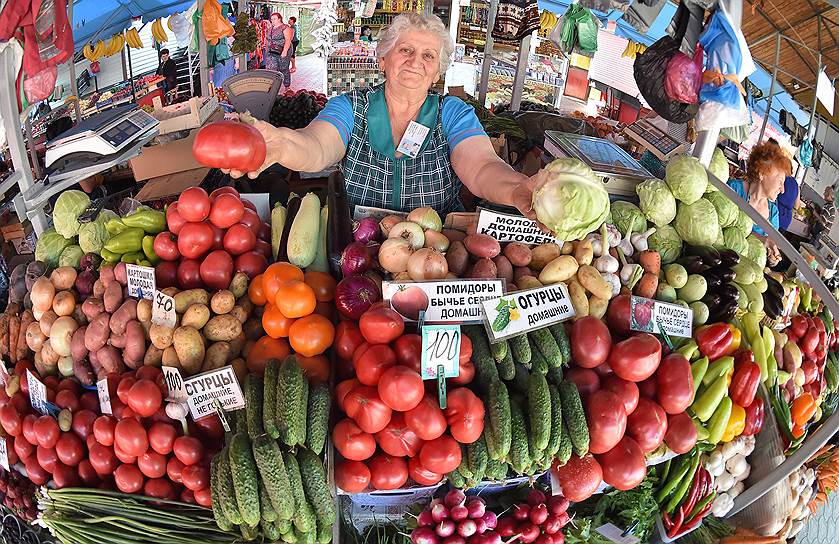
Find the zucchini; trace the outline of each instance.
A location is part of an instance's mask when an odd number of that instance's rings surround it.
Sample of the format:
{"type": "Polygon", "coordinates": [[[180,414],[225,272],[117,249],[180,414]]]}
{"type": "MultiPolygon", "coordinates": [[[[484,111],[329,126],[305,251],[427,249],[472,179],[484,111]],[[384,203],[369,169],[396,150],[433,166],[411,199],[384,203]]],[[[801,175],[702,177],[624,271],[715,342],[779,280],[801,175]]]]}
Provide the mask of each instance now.
{"type": "Polygon", "coordinates": [[[210,485],[212,504],[212,510],[215,521],[219,528],[225,531],[231,531],[233,524],[227,518],[222,510],[221,501],[221,478],[225,476],[219,473],[219,469],[220,455],[216,455],[212,460],[210,466],[210,485]]]}
{"type": "Polygon", "coordinates": [[[264,433],[263,424],[263,391],[262,378],[254,374],[247,374],[245,380],[244,387],[247,432],[251,440],[264,433]]]}
{"type": "Polygon", "coordinates": [[[306,446],[318,455],[323,452],[328,428],[331,400],[328,384],[319,384],[310,389],[308,399],[306,441],[306,446]]]}
{"type": "Polygon", "coordinates": [[[331,527],[336,519],[334,500],[330,490],[325,469],[321,460],[311,451],[301,447],[297,452],[297,459],[299,464],[304,492],[307,500],[314,510],[318,523],[331,527]]]}
{"type": "Polygon", "coordinates": [[[492,356],[496,363],[500,363],[506,356],[509,351],[508,344],[506,340],[502,340],[494,344],[490,344],[489,346],[492,356]]]}
{"type": "Polygon", "coordinates": [[[236,502],[235,492],[234,492],[229,454],[229,447],[225,446],[217,456],[218,460],[218,479],[216,482],[218,486],[218,494],[221,510],[227,520],[234,525],[241,525],[243,521],[236,502]]]}
{"type": "Polygon", "coordinates": [[[559,348],[562,358],[562,364],[565,365],[569,364],[571,359],[571,352],[570,341],[564,326],[561,322],[548,327],[548,329],[554,338],[559,348]]]}
{"type": "Polygon", "coordinates": [[[532,438],[533,449],[541,451],[547,448],[551,432],[551,397],[547,381],[544,375],[533,373],[530,378],[530,385],[528,395],[528,412],[530,423],[530,434],[532,438]]]}
{"type": "Polygon", "coordinates": [[[344,248],[353,241],[352,232],[352,221],[350,215],[350,209],[345,188],[344,177],[340,170],[329,174],[327,186],[327,203],[329,222],[329,229],[327,233],[327,254],[331,271],[336,278],[342,277],[341,264],[341,256],[344,248]]]}
{"type": "Polygon", "coordinates": [[[525,365],[529,365],[531,362],[531,357],[532,355],[530,346],[526,334],[521,334],[523,335],[514,336],[508,339],[509,348],[512,350],[513,356],[516,362],[525,365]]]}
{"type": "Polygon", "coordinates": [[[304,533],[315,530],[316,518],[305,496],[300,469],[297,460],[294,455],[286,452],[283,457],[289,480],[295,505],[295,513],[292,521],[295,528],[302,533],[304,533]]]}
{"type": "Polygon", "coordinates": [[[308,383],[296,358],[293,354],[283,362],[279,370],[279,382],[277,420],[281,440],[285,445],[292,447],[305,444],[306,436],[306,411],[308,404],[308,383]]]}
{"type": "Polygon", "coordinates": [[[575,384],[571,382],[564,382],[559,386],[559,390],[564,418],[563,419],[570,436],[571,443],[573,444],[574,453],[581,457],[588,453],[590,440],[588,428],[579,392],[575,384]]]}
{"type": "Polygon", "coordinates": [[[278,385],[279,363],[276,359],[270,359],[266,365],[263,381],[263,407],[262,412],[264,431],[272,438],[276,440],[279,436],[279,431],[276,424],[276,412],[278,385]]]}
{"type": "Polygon", "coordinates": [[[296,193],[291,193],[287,205],[287,211],[282,234],[277,261],[288,261],[287,248],[292,224],[298,212],[301,203],[301,199],[296,193]]]}
{"type": "Polygon", "coordinates": [[[302,198],[298,212],[293,220],[287,244],[288,261],[300,268],[308,267],[314,260],[318,245],[320,224],[320,201],[316,193],[308,193],[302,198]]]}
{"type": "Polygon", "coordinates": [[[536,347],[545,359],[549,367],[560,367],[563,363],[563,358],[560,349],[551,333],[546,329],[540,329],[530,332],[528,335],[531,341],[531,345],[536,347]]]}
{"type": "Polygon", "coordinates": [[[271,212],[271,232],[272,254],[274,260],[277,260],[280,250],[287,213],[287,209],[277,202],[271,212]]]}
{"type": "Polygon", "coordinates": [[[515,363],[511,351],[507,348],[504,358],[496,364],[499,377],[504,380],[507,381],[511,380],[515,378],[516,370],[515,363]]]}
{"type": "Polygon", "coordinates": [[[274,522],[278,520],[278,515],[269,496],[265,487],[264,482],[260,482],[259,490],[260,504],[261,518],[263,522],[274,522]]]}
{"type": "Polygon", "coordinates": [[[319,232],[316,252],[314,260],[307,268],[307,271],[317,271],[329,273],[329,266],[327,256],[326,240],[328,229],[328,209],[325,205],[320,212],[320,219],[319,232]]]}
{"type": "Polygon", "coordinates": [[[277,515],[278,519],[289,520],[294,516],[295,507],[291,492],[291,486],[281,452],[277,442],[266,435],[262,435],[255,440],[253,446],[253,454],[257,468],[266,492],[277,515]]]}
{"type": "Polygon", "coordinates": [[[232,439],[228,452],[233,482],[233,486],[237,505],[243,521],[243,526],[256,527],[259,523],[260,517],[259,502],[258,479],[256,466],[247,433],[239,431],[232,439]]]}

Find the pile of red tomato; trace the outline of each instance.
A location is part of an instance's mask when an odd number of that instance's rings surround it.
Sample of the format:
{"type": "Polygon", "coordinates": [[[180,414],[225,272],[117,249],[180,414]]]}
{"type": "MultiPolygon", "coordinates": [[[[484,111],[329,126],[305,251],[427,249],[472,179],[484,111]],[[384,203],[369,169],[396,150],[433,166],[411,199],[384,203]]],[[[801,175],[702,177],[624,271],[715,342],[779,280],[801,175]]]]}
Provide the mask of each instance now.
{"type": "Polygon", "coordinates": [[[460,377],[448,380],[447,409],[440,409],[435,380],[423,381],[420,372],[422,338],[416,334],[405,334],[402,316],[382,303],[378,303],[363,314],[358,322],[342,321],[337,326],[334,348],[342,363],[340,373],[347,378],[336,385],[335,401],[345,416],[333,428],[333,442],[344,460],[336,466],[336,484],[346,492],[359,493],[370,487],[380,490],[403,488],[409,478],[420,485],[434,485],[461,463],[461,445],[477,441],[483,431],[485,409],[482,401],[465,385],[472,381],[475,371],[470,361],[472,348],[467,336],[462,338],[460,356],[460,377]]]}
{"type": "Polygon", "coordinates": [[[227,289],[235,272],[244,272],[251,279],[265,270],[272,256],[270,225],[260,219],[253,204],[240,198],[239,193],[231,187],[222,187],[209,194],[201,187],[191,187],[181,194],[178,200],[166,208],[167,231],[158,234],[154,241],[154,251],[162,261],[156,267],[157,285],[163,287],[176,286],[182,289],[205,288],[212,290],[227,289]]]}
{"type": "Polygon", "coordinates": [[[58,417],[37,414],[29,403],[26,370],[35,371],[28,362],[16,364],[15,373],[20,376],[21,389],[10,398],[0,389],[0,424],[5,432],[10,466],[22,461],[29,479],[36,485],[44,485],[51,480],[57,488],[80,486],[101,487],[166,499],[178,499],[207,507],[211,505],[209,478],[209,463],[224,434],[217,416],[213,416],[191,423],[188,436],[183,434],[181,423],[170,418],[164,410],[165,387],[160,369],[148,366],[120,375],[112,374],[107,378],[113,415],[101,415],[97,391],[83,391],[75,380],[67,378],[60,381],[54,376],[43,378],[48,400],[61,410],[58,417]]]}

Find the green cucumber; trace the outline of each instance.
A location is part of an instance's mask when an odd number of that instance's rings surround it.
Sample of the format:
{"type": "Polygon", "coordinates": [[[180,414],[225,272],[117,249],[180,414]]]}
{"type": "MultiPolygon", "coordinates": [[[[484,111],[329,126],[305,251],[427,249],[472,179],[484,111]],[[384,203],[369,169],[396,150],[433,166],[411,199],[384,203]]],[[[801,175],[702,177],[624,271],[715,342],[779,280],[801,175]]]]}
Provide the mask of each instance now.
{"type": "Polygon", "coordinates": [[[221,502],[221,478],[225,476],[219,473],[219,466],[220,456],[216,455],[212,460],[210,466],[210,485],[212,504],[212,508],[213,516],[219,528],[225,531],[231,531],[233,524],[226,517],[222,509],[221,502]]]}
{"type": "Polygon", "coordinates": [[[559,348],[562,358],[562,364],[565,365],[569,364],[571,359],[571,352],[570,341],[564,326],[561,322],[551,326],[548,329],[554,338],[559,348]]]}
{"type": "Polygon", "coordinates": [[[511,399],[510,408],[512,431],[511,445],[509,455],[509,462],[514,472],[519,475],[524,474],[530,464],[530,457],[528,443],[528,434],[524,414],[519,404],[515,402],[511,399]]]}
{"type": "Polygon", "coordinates": [[[246,411],[246,418],[247,432],[251,440],[264,433],[263,422],[263,389],[262,378],[254,374],[247,374],[244,383],[244,388],[246,411]]]}
{"type": "Polygon", "coordinates": [[[285,445],[292,447],[305,444],[306,436],[306,411],[308,404],[308,383],[295,356],[289,356],[281,365],[279,371],[279,385],[277,419],[281,440],[285,445]]]}
{"type": "Polygon", "coordinates": [[[259,523],[260,517],[257,469],[247,434],[243,432],[237,432],[231,442],[228,452],[233,482],[233,486],[237,505],[243,521],[243,526],[256,527],[259,523]]]}
{"type": "Polygon", "coordinates": [[[231,467],[229,459],[229,447],[225,446],[216,457],[218,460],[218,493],[221,510],[227,520],[234,525],[241,525],[243,521],[236,502],[235,492],[233,486],[231,467]]]}
{"type": "Polygon", "coordinates": [[[513,359],[512,352],[508,349],[503,359],[497,363],[498,374],[501,379],[506,381],[513,380],[516,374],[516,370],[515,363],[513,359]]]}
{"type": "Polygon", "coordinates": [[[557,387],[550,383],[548,387],[549,391],[551,408],[550,417],[550,434],[548,443],[545,449],[548,456],[552,458],[556,455],[560,448],[560,444],[563,432],[561,399],[557,387]]]}
{"type": "Polygon", "coordinates": [[[557,343],[551,332],[546,329],[539,329],[529,333],[531,344],[535,346],[545,359],[550,367],[560,367],[563,363],[563,356],[557,343]]]}
{"type": "Polygon", "coordinates": [[[559,385],[559,391],[561,400],[563,415],[563,419],[570,434],[570,439],[573,445],[574,453],[581,457],[588,453],[590,437],[581,399],[577,388],[575,384],[571,382],[565,382],[559,385]]]}
{"type": "Polygon", "coordinates": [[[288,520],[294,516],[295,507],[291,491],[291,485],[279,446],[275,440],[266,435],[262,435],[255,440],[253,446],[254,458],[262,481],[279,519],[288,520]]]}
{"type": "Polygon", "coordinates": [[[494,440],[493,449],[497,454],[494,458],[502,459],[506,457],[510,450],[513,430],[511,417],[510,398],[506,385],[500,381],[496,381],[490,387],[488,391],[487,396],[491,434],[494,440]]]}
{"type": "Polygon", "coordinates": [[[507,355],[509,351],[508,344],[506,340],[502,340],[494,344],[490,343],[489,348],[493,358],[496,363],[500,363],[507,355]]]}
{"type": "Polygon", "coordinates": [[[530,365],[532,354],[530,345],[526,334],[521,334],[523,335],[514,336],[508,339],[509,347],[513,354],[515,361],[524,365],[530,365]]]}
{"type": "Polygon", "coordinates": [[[541,451],[547,448],[551,433],[551,419],[552,414],[551,399],[548,383],[544,375],[533,373],[530,378],[530,385],[528,395],[528,412],[530,424],[530,431],[534,448],[541,451]]]}
{"type": "Polygon", "coordinates": [[[289,453],[285,453],[283,457],[289,480],[295,505],[295,513],[292,521],[296,529],[302,533],[316,530],[316,517],[306,497],[304,489],[300,469],[296,457],[289,453]]]}
{"type": "Polygon", "coordinates": [[[262,413],[265,432],[274,439],[279,438],[279,432],[276,422],[276,413],[278,386],[279,360],[274,359],[270,359],[266,365],[263,381],[263,408],[262,413]]]}
{"type": "Polygon", "coordinates": [[[334,502],[329,486],[325,469],[322,462],[315,453],[305,448],[299,448],[296,456],[300,469],[304,491],[308,502],[312,507],[319,523],[331,527],[336,518],[334,502]]]}
{"type": "Polygon", "coordinates": [[[308,399],[307,419],[306,442],[307,447],[317,454],[323,453],[325,445],[330,413],[331,398],[328,384],[322,383],[311,388],[308,399]]]}

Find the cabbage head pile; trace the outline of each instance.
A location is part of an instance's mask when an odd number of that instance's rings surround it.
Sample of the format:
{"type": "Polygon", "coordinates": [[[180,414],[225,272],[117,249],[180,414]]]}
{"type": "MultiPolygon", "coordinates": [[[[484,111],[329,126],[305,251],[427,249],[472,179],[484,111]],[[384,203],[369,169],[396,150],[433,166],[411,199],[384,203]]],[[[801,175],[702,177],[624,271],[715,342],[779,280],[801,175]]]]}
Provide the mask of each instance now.
{"type": "Polygon", "coordinates": [[[738,216],[737,220],[733,226],[739,230],[744,238],[749,235],[752,231],[754,224],[754,222],[749,218],[747,214],[741,210],[739,210],[738,216]]]}
{"type": "Polygon", "coordinates": [[[767,255],[766,248],[762,241],[751,233],[746,239],[746,242],[748,246],[745,256],[756,263],[756,264],[762,268],[766,267],[767,255]]]}
{"type": "Polygon", "coordinates": [[[734,225],[737,221],[740,210],[738,206],[724,195],[722,192],[716,191],[703,196],[714,205],[717,213],[720,226],[724,228],[734,225]]]}
{"type": "Polygon", "coordinates": [[[701,198],[691,204],[680,203],[675,220],[675,228],[681,238],[690,245],[713,245],[717,240],[720,233],[720,229],[715,208],[707,199],[701,198]]]}
{"type": "Polygon", "coordinates": [[[112,210],[103,209],[98,215],[95,220],[81,225],[79,231],[79,245],[85,253],[99,253],[110,237],[110,235],[105,227],[106,223],[111,219],[119,217],[112,210]]]}
{"type": "Polygon", "coordinates": [[[611,204],[611,223],[615,225],[621,234],[625,236],[630,229],[632,233],[641,233],[647,230],[647,221],[644,215],[640,209],[632,203],[624,201],[617,201],[611,204]]]}
{"type": "Polygon", "coordinates": [[[74,244],[74,240],[65,238],[56,232],[55,228],[50,228],[43,232],[36,242],[35,255],[36,260],[43,262],[50,268],[54,268],[58,266],[59,257],[64,249],[69,246],[74,244]]]}
{"type": "Polygon", "coordinates": [[[665,180],[675,199],[686,204],[693,204],[703,196],[708,184],[706,171],[698,159],[688,155],[677,155],[667,163],[665,180]]]}
{"type": "Polygon", "coordinates": [[[79,245],[70,245],[63,250],[58,260],[58,266],[62,267],[65,266],[69,266],[78,269],[80,261],[84,254],[85,253],[79,245]]]}
{"type": "Polygon", "coordinates": [[[66,190],[58,198],[55,203],[52,216],[54,225],[56,232],[65,238],[71,238],[78,234],[81,225],[78,220],[79,216],[90,206],[91,202],[87,194],[79,190],[66,190]]]}
{"type": "Polygon", "coordinates": [[[532,205],[538,220],[550,229],[562,241],[580,239],[599,228],[609,214],[610,209],[609,196],[602,182],[590,168],[578,159],[570,158],[562,158],[554,161],[545,168],[545,177],[537,186],[533,193],[532,205]]]}
{"type": "MultiPolygon", "coordinates": [[[[720,148],[715,148],[710,161],[708,169],[714,176],[724,183],[727,183],[729,179],[729,167],[728,162],[720,148]]],[[[713,192],[718,190],[713,184],[709,182],[705,193],[713,192]]]]}
{"type": "Polygon", "coordinates": [[[669,188],[665,182],[661,180],[652,178],[645,181],[636,186],[636,191],[639,197],[640,205],[641,210],[649,221],[659,227],[670,224],[675,217],[677,208],[675,199],[669,188]]]}
{"type": "Polygon", "coordinates": [[[682,250],[682,240],[674,227],[668,225],[657,227],[655,232],[647,239],[649,250],[658,251],[662,264],[668,264],[673,262],[680,257],[682,250]]]}
{"type": "Polygon", "coordinates": [[[725,247],[734,251],[744,257],[747,253],[747,249],[748,245],[745,237],[743,237],[741,231],[735,227],[730,227],[723,229],[725,247]]]}

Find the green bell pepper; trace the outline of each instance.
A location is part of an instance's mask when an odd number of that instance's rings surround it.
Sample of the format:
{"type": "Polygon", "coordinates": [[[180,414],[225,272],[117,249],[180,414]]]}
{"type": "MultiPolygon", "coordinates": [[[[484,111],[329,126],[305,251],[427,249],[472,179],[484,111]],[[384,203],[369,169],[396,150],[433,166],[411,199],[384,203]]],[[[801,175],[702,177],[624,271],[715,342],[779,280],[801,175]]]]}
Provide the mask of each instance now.
{"type": "Polygon", "coordinates": [[[100,250],[100,254],[104,261],[108,263],[119,263],[122,255],[118,253],[113,252],[104,248],[100,250]]]}
{"type": "Polygon", "coordinates": [[[166,229],[166,220],[165,216],[162,212],[146,208],[143,208],[131,214],[122,218],[122,222],[129,227],[133,227],[142,228],[147,233],[152,234],[156,234],[166,229]]]}
{"type": "Polygon", "coordinates": [[[142,241],[145,234],[142,228],[129,228],[111,238],[105,243],[104,248],[115,253],[124,254],[138,252],[142,250],[142,241]]]}
{"type": "Polygon", "coordinates": [[[151,264],[151,262],[145,259],[141,259],[136,263],[134,263],[142,266],[151,267],[155,266],[151,264]]]}
{"type": "Polygon", "coordinates": [[[715,444],[719,443],[722,438],[728,423],[732,411],[733,403],[730,397],[725,397],[719,404],[708,422],[708,442],[715,444]]]}
{"type": "Polygon", "coordinates": [[[728,356],[716,360],[709,364],[709,367],[702,379],[702,383],[704,386],[708,386],[715,382],[718,377],[724,375],[734,368],[734,357],[728,356]]]}
{"type": "Polygon", "coordinates": [[[144,260],[145,256],[142,252],[133,252],[127,253],[122,255],[120,261],[121,262],[129,264],[138,264],[139,260],[144,260]]]}
{"type": "Polygon", "coordinates": [[[709,361],[707,357],[702,357],[691,364],[691,370],[694,388],[694,396],[696,395],[699,388],[702,383],[703,378],[707,372],[709,365],[709,361]]]}
{"type": "Polygon", "coordinates": [[[728,378],[726,374],[722,374],[696,399],[692,406],[692,408],[698,419],[703,422],[707,422],[714,414],[717,408],[727,393],[728,389],[728,378]]]}
{"type": "Polygon", "coordinates": [[[692,419],[694,425],[697,430],[697,441],[702,441],[706,440],[709,436],[709,432],[700,422],[695,419],[692,419]]]}
{"type": "Polygon", "coordinates": [[[684,356],[689,361],[691,361],[697,353],[699,348],[695,340],[690,338],[686,343],[676,350],[676,351],[684,356]]]}
{"type": "Polygon", "coordinates": [[[156,254],[154,250],[154,236],[147,235],[143,237],[142,244],[142,249],[145,256],[148,261],[154,265],[160,262],[159,258],[156,254]]]}
{"type": "Polygon", "coordinates": [[[115,218],[106,222],[105,226],[108,233],[112,236],[118,235],[124,231],[129,227],[123,223],[122,218],[115,218]]]}

